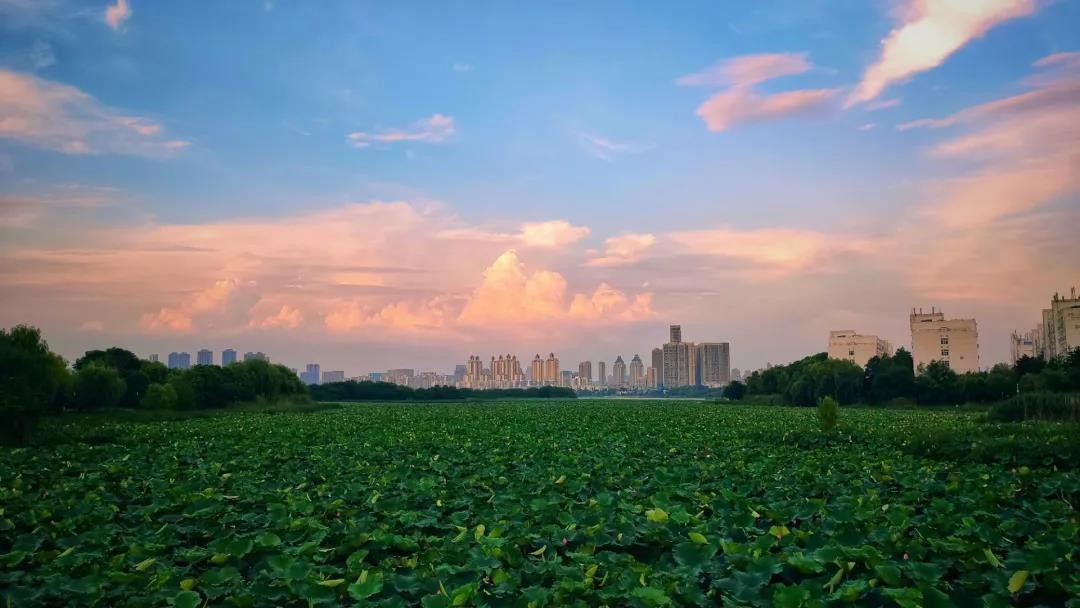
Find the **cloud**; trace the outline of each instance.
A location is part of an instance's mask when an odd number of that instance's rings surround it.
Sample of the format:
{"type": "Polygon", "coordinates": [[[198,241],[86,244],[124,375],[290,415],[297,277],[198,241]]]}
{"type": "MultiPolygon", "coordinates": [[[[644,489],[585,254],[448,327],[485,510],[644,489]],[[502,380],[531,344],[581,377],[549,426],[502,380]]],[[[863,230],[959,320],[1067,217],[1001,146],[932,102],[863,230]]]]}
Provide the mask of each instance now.
{"type": "Polygon", "coordinates": [[[58,211],[69,212],[73,210],[99,208],[110,203],[116,195],[114,189],[74,184],[57,184],[33,195],[0,195],[0,228],[26,228],[36,224],[58,211]]]}
{"type": "Polygon", "coordinates": [[[876,99],[889,85],[940,65],[951,55],[972,40],[981,36],[1000,23],[1034,13],[1038,6],[1037,0],[907,0],[902,11],[901,22],[882,43],[882,51],[879,59],[866,70],[861,81],[846,102],[848,106],[876,99]]]}
{"type": "Polygon", "coordinates": [[[186,147],[188,142],[181,140],[168,140],[161,137],[162,126],[147,118],[127,115],[113,108],[104,105],[77,88],[40,78],[35,75],[0,69],[0,138],[10,139],[27,145],[68,154],[116,154],[154,156],[167,156],[186,147]]]}
{"type": "Polygon", "coordinates": [[[891,99],[880,100],[866,103],[865,108],[869,111],[877,111],[899,106],[901,103],[900,99],[896,98],[889,98],[891,99]]]}
{"type": "Polygon", "coordinates": [[[561,248],[580,240],[591,232],[587,226],[576,226],[564,220],[551,220],[540,222],[527,222],[520,225],[519,231],[515,233],[495,232],[476,227],[452,228],[437,232],[438,238],[450,241],[470,241],[538,248],[561,248]]]}
{"type": "Polygon", "coordinates": [[[566,279],[559,273],[543,269],[529,274],[515,250],[508,250],[500,255],[483,273],[483,281],[470,294],[458,318],[458,322],[468,325],[509,325],[533,322],[569,321],[630,322],[644,320],[652,316],[651,294],[642,294],[632,297],[605,284],[599,285],[592,294],[576,294],[568,301],[566,279]]]}
{"type": "Polygon", "coordinates": [[[579,146],[588,153],[598,159],[609,161],[614,160],[616,157],[643,152],[651,147],[627,142],[618,142],[601,136],[579,133],[577,139],[579,146]]]}
{"type": "Polygon", "coordinates": [[[175,306],[166,306],[153,313],[145,313],[140,319],[140,325],[145,329],[151,331],[167,331],[180,333],[191,332],[197,318],[211,314],[228,312],[231,304],[237,300],[245,286],[235,279],[222,279],[205,289],[188,294],[175,306]]]}
{"type": "Polygon", "coordinates": [[[629,233],[605,239],[605,249],[602,256],[594,257],[586,262],[586,266],[593,266],[597,267],[626,265],[640,260],[648,249],[656,243],[656,237],[652,234],[644,234],[629,233]]]}
{"type": "Polygon", "coordinates": [[[79,327],[79,331],[86,332],[99,333],[105,330],[104,324],[98,320],[86,320],[79,327]]]}
{"type": "MultiPolygon", "coordinates": [[[[263,316],[254,317],[249,321],[249,326],[259,328],[272,328],[295,329],[303,322],[303,315],[299,309],[284,303],[276,313],[263,316]]],[[[255,311],[255,307],[251,310],[255,311]]]]}
{"type": "Polygon", "coordinates": [[[821,113],[828,109],[836,94],[835,89],[800,90],[770,95],[760,95],[748,89],[734,88],[710,98],[698,108],[697,115],[704,119],[709,131],[719,132],[737,124],[775,120],[794,116],[821,113]]]}
{"type": "Polygon", "coordinates": [[[115,4],[109,5],[106,9],[104,17],[105,21],[109,27],[115,31],[119,29],[123,23],[131,17],[132,13],[128,0],[116,0],[115,4]]]}
{"type": "Polygon", "coordinates": [[[459,63],[454,63],[452,67],[453,71],[458,72],[469,72],[473,70],[473,66],[467,63],[457,62],[459,63]]]}
{"type": "Polygon", "coordinates": [[[685,86],[727,86],[726,90],[712,96],[698,108],[696,114],[702,118],[710,131],[719,132],[738,124],[774,120],[800,115],[807,115],[827,111],[837,93],[837,89],[804,89],[765,95],[756,91],[755,85],[780,77],[805,73],[813,68],[805,53],[778,53],[742,56],[722,61],[701,72],[677,78],[676,83],[685,86]]]}
{"type": "Polygon", "coordinates": [[[747,55],[720,61],[700,72],[679,77],[675,82],[682,86],[724,86],[745,87],[784,76],[801,74],[813,68],[805,53],[772,53],[768,54],[747,55]]]}
{"type": "Polygon", "coordinates": [[[453,117],[446,116],[439,114],[435,114],[430,117],[418,122],[406,129],[388,129],[373,133],[359,131],[351,133],[347,136],[349,143],[356,148],[365,148],[374,143],[420,142],[439,143],[444,141],[455,133],[455,123],[453,117]]]}
{"type": "Polygon", "coordinates": [[[866,123],[859,126],[857,130],[864,131],[868,131],[874,129],[876,125],[873,123],[866,123]]]}

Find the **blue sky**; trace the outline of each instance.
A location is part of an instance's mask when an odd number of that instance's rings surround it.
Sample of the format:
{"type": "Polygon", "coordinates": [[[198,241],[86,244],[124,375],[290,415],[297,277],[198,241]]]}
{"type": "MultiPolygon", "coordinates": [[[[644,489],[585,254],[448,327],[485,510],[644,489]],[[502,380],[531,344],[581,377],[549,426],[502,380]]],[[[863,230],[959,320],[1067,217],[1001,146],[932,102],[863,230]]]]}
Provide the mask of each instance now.
{"type": "MultiPolygon", "coordinates": [[[[669,321],[700,326],[703,339],[732,339],[750,368],[814,351],[834,323],[858,322],[903,344],[906,308],[937,303],[959,315],[984,317],[987,360],[1001,359],[1008,330],[1034,324],[1041,301],[1078,279],[1075,248],[1050,265],[1037,264],[1050,249],[1017,253],[1024,264],[1046,267],[989,303],[980,289],[933,288],[988,247],[961,237],[974,231],[989,242],[1021,221],[1034,233],[1078,214],[1072,180],[1034,202],[932,238],[914,233],[936,201],[927,191],[972,175],[1002,175],[1008,167],[1073,160],[1075,156],[987,158],[927,154],[942,142],[991,131],[996,124],[897,129],[916,120],[946,118],[973,107],[1024,93],[1043,58],[1059,55],[1066,85],[1080,44],[1080,7],[1074,2],[987,1],[867,2],[498,3],[216,2],[148,3],[0,0],[0,67],[40,95],[70,86],[90,99],[54,120],[54,137],[79,137],[87,113],[99,112],[114,123],[135,116],[146,133],[98,131],[88,149],[59,150],[37,131],[0,130],[0,191],[13,219],[0,228],[0,253],[13,262],[59,255],[77,250],[133,250],[102,235],[130,228],[165,234],[217,230],[225,240],[238,223],[278,222],[283,226],[380,200],[429,210],[414,238],[432,241],[424,272],[440,272],[423,297],[457,301],[435,322],[378,322],[388,306],[430,311],[431,303],[402,300],[407,291],[352,297],[291,291],[274,274],[274,261],[292,252],[241,250],[259,258],[258,268],[179,262],[169,283],[142,293],[130,312],[81,302],[78,315],[6,305],[0,322],[35,320],[74,351],[93,340],[115,338],[141,349],[170,350],[186,340],[265,341],[356,369],[383,364],[372,355],[350,360],[338,344],[440,344],[384,363],[447,367],[463,353],[460,342],[500,351],[539,348],[537,335],[480,330],[461,321],[497,257],[513,248],[527,281],[535,272],[557,272],[569,286],[557,315],[519,309],[527,324],[603,326],[605,352],[588,353],[581,331],[569,329],[544,351],[563,347],[575,360],[645,352],[669,321]],[[925,66],[892,79],[870,99],[848,103],[873,66],[884,63],[891,34],[918,23],[955,27],[958,46],[925,66]],[[741,111],[759,112],[771,96],[818,90],[819,100],[712,129],[698,112],[710,99],[741,91],[753,96],[740,102],[741,111]],[[681,87],[676,79],[765,54],[787,63],[782,76],[681,87]],[[604,323],[569,312],[574,293],[595,296],[600,282],[617,289],[628,302],[645,292],[653,299],[648,309],[603,308],[604,323]],[[781,346],[745,327],[790,307],[832,309],[840,299],[844,313],[808,316],[781,346]],[[254,286],[238,318],[225,310],[183,312],[184,304],[221,281],[254,286]],[[521,225],[557,221],[584,228],[540,245],[515,233],[521,225]],[[655,236],[654,245],[618,259],[604,256],[607,240],[629,234],[655,236]],[[686,233],[705,230],[741,251],[687,244],[686,233]],[[282,325],[256,327],[257,306],[287,313],[282,325]],[[778,256],[757,250],[769,238],[791,240],[794,253],[778,256]],[[364,311],[336,331],[327,319],[342,309],[364,311]],[[186,320],[162,327],[146,320],[168,308],[186,320]],[[863,294],[864,275],[890,278],[872,295],[863,294]],[[931,267],[946,259],[939,276],[910,276],[911,266],[931,267]],[[923,251],[930,261],[906,257],[946,242],[946,252],[923,251]],[[747,307],[742,301],[757,298],[777,306],[747,307]],[[979,15],[956,18],[956,3],[979,15]],[[733,327],[713,311],[731,309],[733,327]],[[450,120],[449,127],[431,127],[434,116],[450,120]]],[[[329,247],[332,259],[388,263],[397,252],[329,247]]],[[[62,290],[36,268],[7,276],[13,288],[62,290]]],[[[95,303],[136,289],[119,278],[95,303]]],[[[355,238],[383,239],[380,225],[356,226],[355,238]]],[[[379,288],[413,289],[408,281],[380,275],[379,288]]],[[[5,113],[27,111],[10,88],[5,113]]],[[[977,281],[1017,282],[1005,269],[977,281]]],[[[189,247],[197,237],[183,233],[169,247],[189,247]]],[[[1057,105],[1044,110],[1060,118],[1074,107],[1057,105]]],[[[1034,125],[1037,116],[1000,118],[1034,125]]]]}

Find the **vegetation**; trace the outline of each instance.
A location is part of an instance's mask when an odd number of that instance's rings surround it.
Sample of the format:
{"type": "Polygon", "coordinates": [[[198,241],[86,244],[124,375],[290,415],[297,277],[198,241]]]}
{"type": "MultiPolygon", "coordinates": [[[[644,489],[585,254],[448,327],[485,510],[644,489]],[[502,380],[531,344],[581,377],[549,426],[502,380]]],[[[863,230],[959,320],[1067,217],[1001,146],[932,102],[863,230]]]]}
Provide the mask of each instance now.
{"type": "Polygon", "coordinates": [[[1036,420],[1080,422],[1080,394],[1032,393],[1023,393],[994,406],[987,415],[990,420],[1002,422],[1014,422],[1028,420],[1036,420]]]}
{"type": "Polygon", "coordinates": [[[826,396],[821,398],[818,403],[817,408],[820,427],[823,432],[831,432],[836,428],[839,417],[839,405],[837,401],[831,397],[826,396]]]}
{"type": "Polygon", "coordinates": [[[0,605],[332,606],[356,603],[377,606],[739,605],[784,607],[835,604],[866,606],[1066,605],[1080,595],[1080,560],[1075,559],[1080,478],[1075,475],[1077,425],[1062,423],[986,424],[979,414],[948,410],[845,409],[842,425],[822,434],[812,408],[722,407],[700,402],[520,400],[512,403],[343,406],[319,413],[259,415],[231,412],[176,421],[124,422],[95,413],[51,419],[76,442],[0,452],[0,605]]]}
{"type": "Polygon", "coordinates": [[[71,379],[63,359],[51,351],[37,328],[19,325],[9,331],[0,328],[0,422],[0,440],[6,443],[23,443],[45,413],[56,410],[65,399],[70,391],[71,379]]]}
{"type": "Polygon", "coordinates": [[[899,348],[893,356],[873,357],[862,370],[850,362],[828,359],[826,353],[816,354],[787,365],[781,365],[754,372],[746,381],[746,395],[780,395],[789,404],[809,406],[826,396],[834,398],[842,405],[854,403],[884,404],[898,402],[911,402],[927,405],[952,405],[962,403],[991,403],[1007,399],[1019,393],[1080,391],[1080,349],[1049,362],[1039,359],[1021,358],[1015,366],[1000,364],[985,372],[957,374],[944,362],[934,361],[916,373],[910,352],[899,348]]]}
{"type": "Polygon", "coordinates": [[[439,386],[427,389],[415,389],[386,382],[346,381],[309,386],[309,390],[313,400],[326,402],[341,401],[431,401],[464,400],[494,400],[514,398],[549,399],[556,398],[575,398],[575,393],[571,388],[549,386],[520,389],[503,389],[475,390],[444,386],[439,386]]]}

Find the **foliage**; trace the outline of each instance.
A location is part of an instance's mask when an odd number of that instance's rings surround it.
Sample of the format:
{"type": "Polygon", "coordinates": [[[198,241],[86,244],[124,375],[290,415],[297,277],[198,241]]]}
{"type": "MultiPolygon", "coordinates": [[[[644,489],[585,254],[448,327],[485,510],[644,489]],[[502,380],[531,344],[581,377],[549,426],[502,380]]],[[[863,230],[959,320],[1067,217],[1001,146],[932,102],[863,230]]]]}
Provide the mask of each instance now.
{"type": "Polygon", "coordinates": [[[163,364],[140,360],[133,352],[117,347],[111,347],[105,350],[94,350],[88,351],[76,361],[73,367],[78,372],[91,365],[97,365],[112,368],[118,373],[125,385],[125,390],[118,403],[119,407],[131,408],[138,407],[150,384],[163,381],[167,371],[163,364]]]}
{"type": "Polygon", "coordinates": [[[178,397],[174,386],[170,384],[152,384],[148,389],[146,394],[142,402],[142,407],[149,409],[162,410],[170,410],[176,408],[178,397]]]}
{"type": "Polygon", "coordinates": [[[1044,393],[1023,393],[994,406],[988,414],[988,418],[993,421],[1006,422],[1014,422],[1028,420],[1038,420],[1080,422],[1080,394],[1044,393]]]}
{"type": "Polygon", "coordinates": [[[445,386],[438,386],[426,389],[416,389],[386,382],[350,381],[313,385],[307,388],[315,401],[430,401],[463,400],[495,400],[515,398],[543,399],[564,398],[575,398],[575,393],[571,388],[549,386],[520,389],[504,389],[476,390],[445,386]]]}
{"type": "Polygon", "coordinates": [[[848,404],[860,402],[863,396],[863,370],[849,361],[829,358],[826,353],[819,353],[787,365],[781,365],[754,372],[747,381],[747,392],[751,394],[768,394],[779,393],[788,399],[790,403],[801,406],[812,407],[822,398],[827,396],[835,399],[841,404],[848,404]]]}
{"type": "Polygon", "coordinates": [[[746,394],[746,385],[740,381],[735,380],[729,383],[723,390],[723,396],[732,400],[740,400],[744,398],[746,394]]]}
{"type": "MultiPolygon", "coordinates": [[[[261,399],[272,401],[282,398],[307,395],[307,390],[295,373],[283,366],[260,360],[249,360],[222,367],[210,365],[197,365],[187,370],[174,372],[167,382],[175,396],[172,407],[183,410],[204,409],[220,409],[261,399]]],[[[144,407],[153,407],[152,403],[144,403],[144,407]]]]}
{"type": "Polygon", "coordinates": [[[839,403],[831,397],[826,396],[819,399],[817,407],[818,417],[821,430],[826,432],[830,432],[834,430],[838,422],[839,414],[839,403]]]}
{"type": "Polygon", "coordinates": [[[113,408],[119,405],[126,392],[126,384],[117,369],[95,362],[84,366],[75,373],[73,406],[77,409],[84,411],[113,408]]]}
{"type": "Polygon", "coordinates": [[[8,330],[0,329],[0,438],[3,442],[18,443],[24,442],[37,423],[41,415],[56,408],[70,390],[71,378],[63,359],[50,351],[39,330],[30,326],[19,325],[8,330]]]}
{"type": "MultiPolygon", "coordinates": [[[[519,400],[513,403],[413,405],[357,404],[319,413],[260,415],[227,411],[185,420],[105,423],[123,443],[74,443],[0,453],[0,603],[13,605],[238,606],[370,605],[375,606],[648,606],[675,605],[818,606],[1065,605],[1080,594],[1080,561],[1075,559],[1080,481],[1068,463],[1005,466],[970,460],[963,446],[979,435],[980,415],[948,411],[845,408],[843,429],[827,436],[817,432],[816,412],[805,408],[731,407],[668,401],[519,400]],[[907,447],[908,438],[932,433],[948,436],[947,450],[926,456],[907,447]]],[[[995,442],[1016,434],[1066,446],[1075,429],[1062,424],[993,425],[995,442]]],[[[64,424],[85,424],[84,416],[71,416],[64,424]]]]}

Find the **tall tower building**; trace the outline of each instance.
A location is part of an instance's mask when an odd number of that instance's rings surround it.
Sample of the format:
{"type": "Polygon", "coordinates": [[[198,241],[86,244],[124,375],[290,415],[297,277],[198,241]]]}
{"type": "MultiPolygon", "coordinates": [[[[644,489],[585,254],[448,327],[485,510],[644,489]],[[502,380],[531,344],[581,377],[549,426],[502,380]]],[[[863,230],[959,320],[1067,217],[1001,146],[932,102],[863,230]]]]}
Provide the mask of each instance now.
{"type": "Polygon", "coordinates": [[[618,355],[612,366],[612,384],[616,387],[624,387],[627,383],[627,370],[626,365],[621,356],[618,355]]]}
{"type": "Polygon", "coordinates": [[[592,378],[592,365],[591,361],[579,362],[578,376],[585,381],[586,385],[591,382],[592,378]]]}
{"type": "Polygon", "coordinates": [[[306,371],[301,373],[300,376],[302,382],[308,385],[318,385],[321,381],[321,366],[317,363],[309,363],[306,367],[306,371]]]}
{"type": "Polygon", "coordinates": [[[227,366],[232,364],[236,362],[237,358],[237,352],[233,349],[226,349],[222,351],[221,362],[221,366],[227,366]]]}
{"type": "Polygon", "coordinates": [[[671,341],[662,346],[662,383],[665,388],[675,388],[697,384],[697,376],[696,353],[693,343],[681,342],[681,326],[672,325],[670,329],[671,341]]]}
{"type": "Polygon", "coordinates": [[[196,361],[198,365],[213,365],[213,352],[207,349],[202,349],[197,352],[196,361]]]}
{"type": "Polygon", "coordinates": [[[544,361],[539,354],[535,355],[531,368],[531,376],[530,380],[532,384],[537,385],[543,384],[544,380],[544,361]]]}
{"type": "Polygon", "coordinates": [[[696,347],[697,384],[712,387],[719,387],[727,385],[731,381],[730,358],[730,345],[726,342],[720,343],[699,343],[696,347]]]}
{"type": "Polygon", "coordinates": [[[598,361],[598,375],[597,384],[600,386],[607,386],[606,362],[602,361],[598,361]]]}
{"type": "Polygon", "coordinates": [[[644,364],[639,355],[635,354],[629,365],[629,382],[631,387],[636,388],[644,388],[646,384],[645,371],[644,364]]]}
{"type": "Polygon", "coordinates": [[[185,370],[191,368],[191,361],[190,354],[186,352],[173,352],[168,355],[167,364],[170,369],[176,369],[185,370]]]}
{"type": "Polygon", "coordinates": [[[663,352],[662,348],[654,348],[651,352],[651,366],[654,371],[654,382],[649,386],[656,387],[663,384],[663,352]]]}
{"type": "Polygon", "coordinates": [[[680,343],[682,340],[681,329],[681,325],[669,325],[669,332],[670,336],[669,341],[671,343],[680,343]]]}
{"type": "Polygon", "coordinates": [[[559,360],[555,357],[554,353],[549,353],[548,357],[543,363],[543,380],[545,384],[555,385],[559,385],[561,380],[559,365],[559,360]]]}
{"type": "Polygon", "coordinates": [[[943,313],[932,308],[931,313],[923,313],[921,309],[917,311],[913,310],[909,317],[912,343],[912,356],[916,370],[935,360],[943,361],[954,371],[958,373],[979,371],[978,333],[976,319],[945,319],[943,313]]]}

